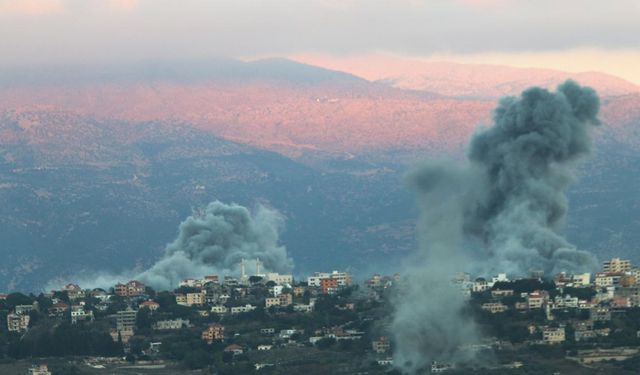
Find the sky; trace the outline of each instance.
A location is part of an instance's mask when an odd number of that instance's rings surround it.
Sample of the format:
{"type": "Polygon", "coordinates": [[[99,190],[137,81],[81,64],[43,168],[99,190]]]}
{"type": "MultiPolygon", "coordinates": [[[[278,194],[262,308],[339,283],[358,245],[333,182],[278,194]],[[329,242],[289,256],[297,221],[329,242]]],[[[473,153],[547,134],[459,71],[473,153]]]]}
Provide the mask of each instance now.
{"type": "Polygon", "coordinates": [[[149,60],[203,59],[217,57],[251,58],[313,53],[343,56],[376,53],[385,53],[423,59],[494,63],[506,65],[556,68],[569,71],[597,70],[617,75],[640,84],[640,0],[597,1],[591,0],[252,0],[0,0],[0,65],[118,62],[149,60]]]}

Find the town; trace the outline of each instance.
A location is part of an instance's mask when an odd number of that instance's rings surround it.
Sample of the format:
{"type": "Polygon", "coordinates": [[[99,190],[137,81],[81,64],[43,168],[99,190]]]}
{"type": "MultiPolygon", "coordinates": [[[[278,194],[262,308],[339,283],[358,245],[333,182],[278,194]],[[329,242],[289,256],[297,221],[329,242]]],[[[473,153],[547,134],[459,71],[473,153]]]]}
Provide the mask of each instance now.
{"type": "MultiPolygon", "coordinates": [[[[390,330],[394,293],[402,291],[404,281],[401,275],[383,276],[377,274],[358,284],[349,272],[316,272],[303,280],[297,280],[291,275],[261,271],[261,263],[256,258],[253,275],[246,272],[249,261],[241,260],[239,277],[210,275],[184,280],[173,291],[156,291],[137,280],[123,281],[108,289],[84,289],[75,283],[40,295],[18,293],[0,294],[0,316],[6,323],[0,330],[0,372],[39,375],[111,373],[119,370],[136,369],[137,373],[174,373],[180,369],[201,373],[234,374],[264,373],[268,374],[393,373],[393,334],[390,330]]],[[[640,361],[640,270],[627,260],[614,258],[603,263],[601,272],[578,274],[561,273],[548,278],[540,272],[533,272],[529,277],[512,279],[505,273],[489,278],[474,278],[467,274],[452,275],[452,290],[468,299],[469,316],[482,328],[483,339],[469,346],[481,364],[467,369],[436,361],[424,373],[539,374],[634,373],[640,361]]]]}

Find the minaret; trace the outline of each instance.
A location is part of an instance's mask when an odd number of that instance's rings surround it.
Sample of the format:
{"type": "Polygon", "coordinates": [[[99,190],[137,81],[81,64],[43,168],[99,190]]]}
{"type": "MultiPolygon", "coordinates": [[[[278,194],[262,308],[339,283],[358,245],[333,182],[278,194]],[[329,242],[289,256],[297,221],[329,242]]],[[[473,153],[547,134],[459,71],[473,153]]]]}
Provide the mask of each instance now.
{"type": "Polygon", "coordinates": [[[240,263],[241,267],[241,278],[243,278],[244,279],[246,275],[245,268],[245,260],[246,259],[242,258],[240,263]]]}

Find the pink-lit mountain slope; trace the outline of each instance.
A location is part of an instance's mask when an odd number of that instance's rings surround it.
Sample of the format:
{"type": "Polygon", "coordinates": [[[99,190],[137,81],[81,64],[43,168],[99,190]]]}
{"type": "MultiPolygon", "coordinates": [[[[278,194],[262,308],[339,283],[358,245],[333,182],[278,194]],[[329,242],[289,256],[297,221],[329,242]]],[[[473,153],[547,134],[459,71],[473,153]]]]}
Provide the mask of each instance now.
{"type": "MultiPolygon", "coordinates": [[[[123,79],[117,77],[108,80],[67,78],[64,82],[52,82],[21,84],[14,82],[0,86],[0,110],[29,109],[34,107],[60,109],[105,119],[119,119],[134,123],[153,120],[189,124],[220,137],[296,156],[305,151],[317,151],[335,153],[361,153],[383,149],[426,149],[445,151],[459,148],[479,124],[488,124],[497,98],[475,99],[443,96],[412,90],[405,90],[371,82],[346,74],[281,60],[264,65],[251,66],[240,74],[225,73],[225,80],[213,75],[177,77],[174,71],[161,71],[139,77],[123,79]],[[286,71],[298,72],[293,78],[286,71]]],[[[634,125],[640,123],[640,93],[603,98],[603,118],[618,139],[629,142],[637,138],[634,125]]]]}

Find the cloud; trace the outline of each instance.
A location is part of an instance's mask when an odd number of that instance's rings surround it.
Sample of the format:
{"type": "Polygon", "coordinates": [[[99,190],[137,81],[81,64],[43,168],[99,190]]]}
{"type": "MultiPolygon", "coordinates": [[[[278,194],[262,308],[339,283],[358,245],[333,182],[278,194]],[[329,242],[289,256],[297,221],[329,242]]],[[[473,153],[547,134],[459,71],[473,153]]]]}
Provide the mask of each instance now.
{"type": "Polygon", "coordinates": [[[621,0],[607,4],[594,0],[539,1],[495,0],[456,0],[452,1],[402,0],[312,0],[308,1],[286,0],[271,2],[252,0],[179,2],[164,0],[21,0],[0,0],[4,13],[45,14],[63,10],[63,14],[55,17],[39,17],[30,24],[21,17],[4,17],[0,23],[0,34],[13,36],[0,39],[0,48],[3,52],[3,64],[31,62],[98,61],[161,59],[198,59],[223,56],[244,58],[265,55],[281,55],[310,52],[349,55],[382,51],[401,55],[424,56],[436,53],[471,54],[500,52],[555,51],[587,47],[610,49],[640,49],[640,25],[637,21],[640,4],[637,0],[621,0]]]}
{"type": "Polygon", "coordinates": [[[37,16],[62,13],[64,11],[65,7],[62,0],[0,0],[0,15],[22,15],[37,16]]]}
{"type": "Polygon", "coordinates": [[[139,6],[139,0],[108,0],[107,5],[110,9],[114,11],[125,12],[132,12],[136,10],[139,6]]]}

